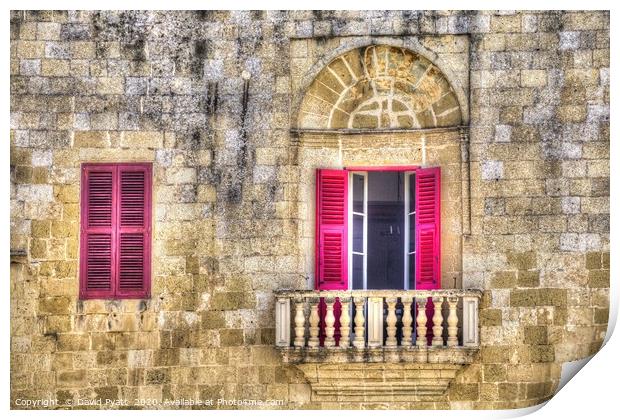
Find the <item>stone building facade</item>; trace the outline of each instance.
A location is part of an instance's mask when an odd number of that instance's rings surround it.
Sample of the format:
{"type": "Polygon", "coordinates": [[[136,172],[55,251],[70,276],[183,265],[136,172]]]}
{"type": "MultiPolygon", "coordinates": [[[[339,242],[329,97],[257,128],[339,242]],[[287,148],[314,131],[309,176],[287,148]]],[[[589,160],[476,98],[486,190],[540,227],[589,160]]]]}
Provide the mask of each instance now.
{"type": "MultiPolygon", "coordinates": [[[[163,407],[184,407],[180,399],[246,399],[282,401],[276,408],[522,408],[548,400],[556,389],[563,363],[593,355],[603,343],[609,309],[609,12],[363,11],[326,12],[216,11],[158,12],[12,11],[11,20],[11,406],[23,409],[23,401],[49,399],[58,407],[84,406],[87,399],[124,400],[131,407],[142,399],[163,407]],[[479,346],[466,363],[460,363],[442,394],[428,398],[384,396],[322,397],[311,387],[305,368],[287,360],[275,346],[275,289],[313,289],[315,276],[314,171],[318,168],[397,164],[435,165],[442,167],[442,289],[481,289],[479,346]],[[153,171],[151,288],[147,299],[80,299],[79,275],[81,164],[98,162],[151,162],[153,171]],[[343,80],[340,87],[330,85],[330,75],[358,62],[362,67],[349,70],[353,78],[372,80],[382,71],[397,83],[412,78],[407,72],[413,61],[430,74],[428,85],[414,84],[403,104],[394,91],[369,92],[343,80]]],[[[443,367],[427,363],[428,379],[440,381],[443,367]]],[[[375,364],[359,362],[359,383],[375,364]]]]}

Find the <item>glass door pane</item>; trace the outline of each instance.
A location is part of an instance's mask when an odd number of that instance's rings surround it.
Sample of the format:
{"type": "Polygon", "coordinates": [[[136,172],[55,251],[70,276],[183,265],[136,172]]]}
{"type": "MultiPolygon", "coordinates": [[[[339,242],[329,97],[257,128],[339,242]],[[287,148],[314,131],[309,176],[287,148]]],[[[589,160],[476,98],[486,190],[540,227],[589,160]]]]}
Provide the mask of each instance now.
{"type": "Polygon", "coordinates": [[[364,172],[353,172],[351,175],[351,189],[350,216],[349,220],[350,224],[350,261],[351,285],[352,289],[364,289],[366,285],[367,238],[367,174],[364,172]]]}
{"type": "Polygon", "coordinates": [[[404,222],[404,176],[403,172],[387,171],[368,172],[367,251],[367,289],[394,289],[398,290],[403,288],[404,266],[403,239],[405,235],[404,222]]]}
{"type": "Polygon", "coordinates": [[[405,289],[415,289],[415,231],[415,172],[405,172],[405,179],[405,227],[406,233],[404,246],[405,250],[404,254],[405,260],[405,289]]]}

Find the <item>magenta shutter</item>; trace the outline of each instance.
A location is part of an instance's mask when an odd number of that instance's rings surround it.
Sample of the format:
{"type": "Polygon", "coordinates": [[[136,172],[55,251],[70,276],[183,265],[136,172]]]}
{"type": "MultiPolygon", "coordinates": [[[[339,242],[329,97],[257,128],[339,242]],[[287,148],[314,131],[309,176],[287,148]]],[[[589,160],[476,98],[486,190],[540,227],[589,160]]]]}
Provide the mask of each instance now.
{"type": "Polygon", "coordinates": [[[81,241],[80,256],[81,260],[80,273],[80,292],[81,298],[103,298],[114,294],[114,263],[115,223],[116,219],[115,200],[116,168],[112,165],[99,165],[95,166],[84,165],[82,173],[81,212],[81,241]]]}
{"type": "Polygon", "coordinates": [[[121,165],[119,169],[119,175],[118,212],[119,216],[118,227],[118,258],[117,263],[118,283],[117,296],[122,297],[148,297],[150,288],[150,251],[151,209],[150,205],[151,199],[151,165],[121,165]]]}
{"type": "Polygon", "coordinates": [[[144,298],[150,295],[151,188],[152,169],[150,164],[85,164],[82,171],[81,224],[80,255],[80,295],[81,299],[98,298],[144,298]]]}
{"type": "Polygon", "coordinates": [[[345,170],[317,169],[316,186],[316,266],[316,287],[320,290],[342,290],[348,288],[347,257],[347,214],[348,172],[345,170]]]}
{"type": "MultiPolygon", "coordinates": [[[[346,290],[348,286],[347,222],[348,218],[347,210],[348,196],[348,170],[334,170],[322,169],[317,171],[316,182],[316,236],[317,240],[316,255],[316,289],[321,290],[346,290]]],[[[323,345],[325,336],[325,324],[326,304],[322,297],[319,304],[320,328],[319,335],[320,345],[323,345]]],[[[334,315],[336,319],[334,336],[337,346],[340,339],[340,325],[339,321],[341,308],[340,302],[337,298],[334,307],[334,315]]]]}
{"type": "Polygon", "coordinates": [[[416,209],[416,289],[428,290],[441,288],[440,255],[440,167],[418,169],[416,173],[416,209]]]}

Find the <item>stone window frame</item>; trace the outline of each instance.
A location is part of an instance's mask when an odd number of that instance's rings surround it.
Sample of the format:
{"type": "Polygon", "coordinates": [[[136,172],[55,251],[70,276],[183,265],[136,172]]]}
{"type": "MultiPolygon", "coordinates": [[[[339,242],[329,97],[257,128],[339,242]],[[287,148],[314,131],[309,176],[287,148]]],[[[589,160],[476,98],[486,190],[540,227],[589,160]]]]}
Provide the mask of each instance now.
{"type": "MultiPolygon", "coordinates": [[[[455,153],[452,163],[460,166],[458,180],[462,218],[460,222],[459,243],[471,234],[471,187],[469,141],[469,82],[470,78],[469,57],[471,43],[470,34],[456,35],[438,35],[421,34],[404,37],[374,36],[336,37],[321,41],[311,38],[291,38],[291,89],[292,97],[290,113],[291,125],[290,129],[292,145],[297,151],[297,159],[300,166],[302,192],[300,211],[301,218],[311,224],[309,208],[314,205],[303,192],[304,176],[304,150],[319,148],[337,148],[341,158],[338,162],[328,161],[322,168],[342,168],[351,163],[355,166],[358,162],[342,162],[343,148],[348,147],[347,143],[360,143],[373,138],[377,138],[377,144],[382,144],[382,137],[410,135],[414,138],[427,137],[427,143],[432,146],[433,138],[444,136],[458,149],[458,158],[455,153]],[[429,128],[417,128],[333,129],[305,127],[299,122],[305,94],[319,73],[335,59],[354,49],[380,44],[410,50],[431,61],[445,76],[457,96],[462,115],[461,124],[443,127],[429,128]],[[457,40],[464,46],[464,51],[455,58],[441,51],[432,51],[429,46],[439,45],[441,39],[446,37],[457,40]],[[317,54],[313,49],[320,49],[319,44],[324,44],[323,49],[317,54]],[[454,68],[449,63],[456,62],[454,68]],[[328,49],[329,44],[334,48],[328,49]]],[[[456,277],[445,286],[443,280],[440,287],[464,287],[462,276],[463,250],[460,244],[459,269],[456,277]]],[[[314,268],[310,268],[311,263],[305,262],[309,289],[314,287],[314,268]]],[[[315,253],[303,243],[308,240],[304,235],[309,236],[306,228],[300,243],[302,254],[315,253]]],[[[415,162],[405,161],[392,162],[384,161],[375,164],[415,164],[415,162]]]]}

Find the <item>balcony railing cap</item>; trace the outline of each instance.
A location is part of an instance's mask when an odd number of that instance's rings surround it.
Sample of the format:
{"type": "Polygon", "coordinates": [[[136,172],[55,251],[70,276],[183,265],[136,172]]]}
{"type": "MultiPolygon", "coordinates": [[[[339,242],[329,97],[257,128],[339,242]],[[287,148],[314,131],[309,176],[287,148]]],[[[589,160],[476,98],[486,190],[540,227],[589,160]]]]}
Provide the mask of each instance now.
{"type": "Polygon", "coordinates": [[[404,297],[418,298],[427,297],[469,297],[480,298],[482,295],[482,291],[478,289],[447,289],[425,290],[395,290],[391,289],[387,290],[325,290],[321,291],[313,290],[278,289],[273,292],[277,298],[308,298],[325,297],[329,298],[342,297],[367,297],[371,298],[404,297]]]}

